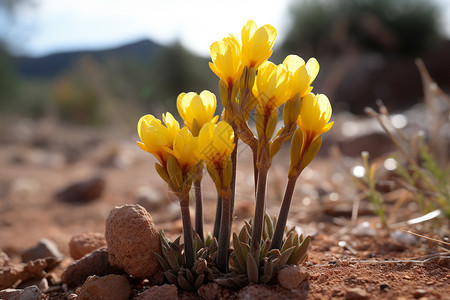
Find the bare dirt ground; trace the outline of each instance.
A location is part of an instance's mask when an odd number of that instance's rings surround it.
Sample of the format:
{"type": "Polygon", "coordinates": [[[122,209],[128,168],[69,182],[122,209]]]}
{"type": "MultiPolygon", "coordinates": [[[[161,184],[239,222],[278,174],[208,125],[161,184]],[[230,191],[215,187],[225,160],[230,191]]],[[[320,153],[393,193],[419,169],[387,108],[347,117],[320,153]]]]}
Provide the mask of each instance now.
{"type": "MultiPolygon", "coordinates": [[[[148,209],[158,227],[163,229],[172,240],[183,232],[176,202],[154,170],[155,159],[135,146],[136,136],[111,131],[64,127],[48,121],[35,123],[23,120],[16,126],[2,126],[0,144],[0,248],[16,262],[20,262],[20,254],[43,238],[52,239],[65,257],[59,272],[71,262],[68,244],[73,235],[88,231],[104,233],[106,218],[113,207],[130,203],[139,203],[148,209]],[[62,202],[55,198],[56,193],[72,183],[86,180],[96,176],[106,183],[100,199],[87,202],[62,202]]],[[[450,262],[448,250],[426,240],[412,237],[405,240],[390,237],[390,233],[378,227],[379,219],[373,215],[370,204],[363,200],[360,205],[360,215],[354,224],[350,219],[354,193],[353,183],[346,170],[334,157],[325,156],[330,148],[321,150],[322,154],[301,177],[295,192],[289,220],[306,234],[312,235],[309,257],[304,266],[311,274],[311,278],[299,288],[285,292],[287,299],[306,297],[310,299],[450,299],[450,262]],[[357,227],[364,222],[366,227],[357,227]],[[351,231],[355,226],[359,231],[351,231]]],[[[234,231],[253,215],[253,182],[250,152],[243,145],[239,154],[239,162],[234,231]]],[[[284,189],[287,166],[288,149],[283,149],[274,163],[269,178],[267,211],[272,215],[277,215],[284,189]]],[[[438,239],[449,238],[449,220],[441,220],[405,228],[438,239]]],[[[204,214],[206,231],[212,231],[216,194],[212,182],[205,175],[204,186],[204,214]]],[[[408,200],[391,217],[398,221],[420,216],[414,201],[408,200]]],[[[230,291],[226,297],[233,298],[234,292],[230,291]]],[[[279,285],[270,289],[283,290],[279,285]]],[[[397,191],[399,197],[409,197],[397,191]]],[[[193,294],[183,296],[195,298],[193,294]]]]}

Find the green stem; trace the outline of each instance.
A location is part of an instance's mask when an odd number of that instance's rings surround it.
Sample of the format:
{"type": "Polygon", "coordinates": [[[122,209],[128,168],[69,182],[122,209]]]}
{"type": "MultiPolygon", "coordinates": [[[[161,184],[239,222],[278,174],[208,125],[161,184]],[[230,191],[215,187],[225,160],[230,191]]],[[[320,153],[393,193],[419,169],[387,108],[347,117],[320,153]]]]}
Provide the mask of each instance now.
{"type": "Polygon", "coordinates": [[[265,201],[266,183],[268,171],[268,167],[261,167],[259,170],[256,200],[255,207],[255,214],[252,226],[252,230],[251,253],[255,259],[258,256],[262,234],[263,228],[265,209],[265,201]]]}
{"type": "Polygon", "coordinates": [[[239,138],[235,130],[235,137],[234,139],[235,147],[232,153],[231,152],[232,170],[232,175],[230,187],[231,191],[230,211],[230,215],[231,221],[232,222],[233,215],[234,209],[235,197],[236,179],[237,159],[237,151],[239,138]]]}
{"type": "Polygon", "coordinates": [[[290,206],[298,175],[293,177],[289,177],[284,196],[280,210],[275,231],[272,240],[271,249],[281,249],[283,235],[284,235],[286,223],[290,208],[290,206]]]}
{"type": "Polygon", "coordinates": [[[189,202],[189,194],[180,196],[180,201],[182,220],[183,227],[184,243],[185,256],[186,260],[186,264],[189,269],[193,267],[195,258],[194,257],[193,243],[192,232],[192,226],[190,217],[189,202]]]}
{"type": "Polygon", "coordinates": [[[222,209],[222,198],[219,194],[217,197],[217,198],[216,212],[213,233],[213,237],[215,237],[218,241],[219,237],[219,233],[221,221],[222,209]]]}
{"type": "Polygon", "coordinates": [[[202,198],[201,183],[201,179],[199,179],[194,181],[195,201],[196,204],[195,209],[195,231],[199,236],[202,241],[204,241],[204,236],[203,231],[204,233],[203,224],[203,215],[202,198]]]}
{"type": "Polygon", "coordinates": [[[221,220],[219,237],[218,244],[217,256],[216,260],[217,266],[220,271],[224,273],[228,272],[228,251],[230,238],[231,228],[231,217],[230,219],[231,211],[231,195],[228,197],[222,197],[222,216],[221,220]]]}

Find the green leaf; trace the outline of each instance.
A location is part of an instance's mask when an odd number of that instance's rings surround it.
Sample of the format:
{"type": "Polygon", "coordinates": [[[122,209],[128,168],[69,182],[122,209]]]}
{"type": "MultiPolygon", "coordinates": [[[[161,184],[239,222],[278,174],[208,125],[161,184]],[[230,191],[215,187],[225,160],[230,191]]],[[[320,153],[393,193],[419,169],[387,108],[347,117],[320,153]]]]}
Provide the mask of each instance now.
{"type": "Polygon", "coordinates": [[[309,247],[310,241],[310,236],[307,236],[303,242],[301,244],[296,250],[295,253],[293,253],[288,261],[288,264],[292,264],[297,265],[301,264],[306,259],[307,253],[309,247]]]}
{"type": "Polygon", "coordinates": [[[194,290],[194,288],[184,276],[180,275],[178,275],[177,281],[179,285],[182,289],[186,291],[193,292],[194,290]]]}
{"type": "Polygon", "coordinates": [[[177,276],[171,271],[167,271],[165,272],[164,273],[164,274],[168,282],[172,284],[176,284],[178,283],[177,276]]]}
{"type": "Polygon", "coordinates": [[[164,258],[157,253],[155,252],[153,252],[157,259],[164,271],[166,271],[170,270],[170,267],[164,258]]]}
{"type": "Polygon", "coordinates": [[[279,259],[279,266],[285,265],[287,262],[291,254],[294,250],[297,247],[293,246],[284,251],[281,255],[279,259]]]}
{"type": "Polygon", "coordinates": [[[247,274],[249,282],[254,283],[254,284],[258,283],[259,276],[258,271],[258,267],[257,263],[251,254],[249,253],[247,257],[247,274]]]}
{"type": "Polygon", "coordinates": [[[200,274],[202,275],[198,276],[196,280],[195,279],[194,288],[197,289],[198,289],[203,285],[205,276],[204,274],[200,274]]]}
{"type": "Polygon", "coordinates": [[[294,232],[290,232],[283,244],[281,249],[281,253],[282,253],[287,249],[291,247],[292,247],[293,240],[293,236],[294,232]]]}
{"type": "Polygon", "coordinates": [[[321,147],[322,143],[322,137],[320,136],[314,140],[310,145],[303,156],[302,160],[300,164],[300,169],[303,170],[315,157],[318,153],[321,147]]]}
{"type": "Polygon", "coordinates": [[[191,285],[194,285],[195,281],[194,277],[192,273],[189,269],[186,269],[185,272],[186,276],[185,276],[187,280],[188,280],[191,285]]]}

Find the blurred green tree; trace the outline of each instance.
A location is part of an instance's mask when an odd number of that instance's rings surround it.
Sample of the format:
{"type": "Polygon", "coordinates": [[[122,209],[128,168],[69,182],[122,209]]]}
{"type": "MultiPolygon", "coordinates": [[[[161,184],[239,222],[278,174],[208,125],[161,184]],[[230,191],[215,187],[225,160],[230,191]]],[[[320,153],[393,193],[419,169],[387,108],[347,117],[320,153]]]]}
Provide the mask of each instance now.
{"type": "Polygon", "coordinates": [[[17,94],[19,83],[19,78],[14,68],[11,56],[9,52],[9,47],[13,42],[14,37],[11,34],[10,28],[14,20],[18,8],[31,2],[27,0],[0,0],[0,107],[3,108],[10,105],[11,99],[17,94]]]}
{"type": "Polygon", "coordinates": [[[312,56],[331,56],[338,55],[346,51],[357,50],[365,52],[375,51],[387,55],[412,55],[417,54],[429,48],[442,38],[440,30],[440,11],[435,2],[428,0],[306,0],[296,3],[292,10],[292,26],[284,41],[283,47],[286,51],[306,53],[305,57],[312,56]]]}

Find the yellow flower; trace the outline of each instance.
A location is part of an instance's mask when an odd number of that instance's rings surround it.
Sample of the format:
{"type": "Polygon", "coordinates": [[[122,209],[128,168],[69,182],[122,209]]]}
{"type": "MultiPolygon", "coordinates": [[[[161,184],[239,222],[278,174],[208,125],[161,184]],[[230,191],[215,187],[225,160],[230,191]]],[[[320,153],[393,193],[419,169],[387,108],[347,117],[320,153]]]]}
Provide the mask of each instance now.
{"type": "Polygon", "coordinates": [[[211,121],[215,123],[218,119],[218,116],[214,116],[216,108],[216,98],[214,94],[204,89],[199,95],[193,92],[186,93],[182,93],[178,96],[177,101],[177,108],[180,115],[184,121],[186,126],[189,128],[194,135],[198,135],[198,132],[203,125],[208,122],[211,121]]]}
{"type": "Polygon", "coordinates": [[[330,119],[332,114],[332,110],[331,105],[327,96],[320,94],[315,95],[310,93],[303,97],[301,103],[300,114],[297,120],[297,124],[303,133],[304,147],[306,147],[319,136],[324,133],[330,130],[334,122],[328,123],[330,119]]]}
{"type": "Polygon", "coordinates": [[[191,132],[189,131],[187,127],[183,127],[174,138],[173,147],[173,154],[177,160],[180,167],[183,173],[190,167],[198,163],[200,159],[197,154],[197,138],[193,136],[191,132]]]}
{"type": "Polygon", "coordinates": [[[137,142],[138,146],[145,151],[154,155],[158,160],[162,166],[166,166],[167,159],[169,154],[173,154],[172,148],[175,137],[180,129],[179,124],[169,112],[163,115],[163,119],[165,126],[162,123],[152,115],[146,115],[140,118],[137,128],[139,136],[142,142],[137,142]]]}
{"type": "Polygon", "coordinates": [[[216,124],[209,122],[204,125],[201,129],[198,138],[198,155],[204,160],[210,163],[217,165],[222,165],[225,160],[232,152],[235,146],[234,141],[234,131],[230,125],[223,121],[221,121],[216,124]]]}
{"type": "Polygon", "coordinates": [[[295,95],[299,94],[300,97],[302,97],[309,93],[312,89],[311,84],[317,76],[319,69],[319,64],[315,58],[310,58],[306,64],[302,58],[296,55],[288,55],[283,62],[290,74],[291,78],[290,87],[291,91],[290,92],[291,94],[289,98],[292,99],[295,95]]]}
{"type": "Polygon", "coordinates": [[[255,22],[251,20],[249,20],[242,30],[242,61],[244,66],[257,68],[259,67],[259,65],[269,58],[272,54],[273,50],[272,50],[277,34],[276,29],[272,26],[267,24],[258,28],[255,22]]]}
{"type": "Polygon", "coordinates": [[[212,62],[209,62],[210,69],[221,79],[225,82],[229,89],[236,81],[240,79],[243,70],[243,66],[241,63],[241,46],[238,40],[234,35],[230,34],[229,36],[220,41],[214,42],[211,46],[210,51],[212,62]]]}
{"type": "Polygon", "coordinates": [[[258,69],[258,71],[253,88],[253,93],[261,105],[273,109],[282,105],[288,100],[289,92],[289,75],[287,70],[284,65],[276,65],[266,60],[258,69]]]}

